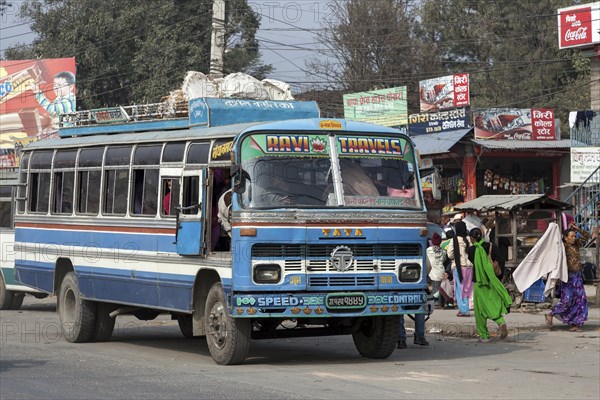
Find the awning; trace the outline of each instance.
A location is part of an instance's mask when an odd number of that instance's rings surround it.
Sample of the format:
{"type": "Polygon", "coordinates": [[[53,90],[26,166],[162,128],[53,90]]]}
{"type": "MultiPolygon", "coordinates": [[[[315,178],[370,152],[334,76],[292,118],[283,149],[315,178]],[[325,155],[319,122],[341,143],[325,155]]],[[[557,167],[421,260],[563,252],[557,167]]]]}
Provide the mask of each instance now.
{"type": "Polygon", "coordinates": [[[467,129],[463,129],[431,134],[425,134],[412,137],[411,138],[415,144],[416,148],[421,156],[433,154],[449,153],[450,148],[456,144],[460,140],[473,129],[468,127],[467,129]]]}
{"type": "Polygon", "coordinates": [[[558,208],[565,209],[572,208],[572,205],[551,198],[543,194],[522,194],[518,195],[487,195],[481,196],[473,200],[454,206],[454,211],[478,211],[511,210],[520,208],[537,203],[548,205],[554,208],[558,208]]]}
{"type": "Polygon", "coordinates": [[[474,139],[473,142],[483,147],[490,149],[515,150],[550,149],[567,149],[571,147],[571,141],[568,139],[541,141],[511,140],[490,140],[474,139]]]}

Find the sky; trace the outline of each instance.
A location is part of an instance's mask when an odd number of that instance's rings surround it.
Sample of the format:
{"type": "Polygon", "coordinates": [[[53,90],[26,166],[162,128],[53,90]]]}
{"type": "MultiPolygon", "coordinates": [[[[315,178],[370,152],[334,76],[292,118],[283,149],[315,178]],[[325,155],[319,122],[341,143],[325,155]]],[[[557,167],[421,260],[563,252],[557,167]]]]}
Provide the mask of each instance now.
{"type": "MultiPolygon", "coordinates": [[[[268,78],[280,80],[291,84],[295,93],[311,79],[305,72],[306,68],[305,61],[309,58],[317,55],[315,50],[319,41],[318,35],[327,22],[331,0],[298,0],[294,1],[282,0],[248,0],[248,3],[261,18],[261,25],[256,36],[259,41],[263,62],[274,66],[274,71],[268,78]]],[[[6,14],[1,17],[0,36],[0,55],[6,48],[22,43],[27,43],[34,39],[34,34],[30,30],[27,21],[20,20],[16,14],[21,1],[10,0],[13,6],[8,8],[6,14]]]]}

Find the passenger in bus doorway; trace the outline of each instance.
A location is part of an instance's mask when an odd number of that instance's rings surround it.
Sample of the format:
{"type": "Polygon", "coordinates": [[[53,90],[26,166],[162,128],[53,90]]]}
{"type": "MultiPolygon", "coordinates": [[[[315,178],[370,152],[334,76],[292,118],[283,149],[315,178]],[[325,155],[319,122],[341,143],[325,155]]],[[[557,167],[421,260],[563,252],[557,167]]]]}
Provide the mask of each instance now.
{"type": "Polygon", "coordinates": [[[172,179],[165,180],[165,187],[164,191],[165,195],[164,196],[162,206],[163,204],[163,211],[164,215],[170,215],[171,205],[171,193],[172,181],[172,179]]]}

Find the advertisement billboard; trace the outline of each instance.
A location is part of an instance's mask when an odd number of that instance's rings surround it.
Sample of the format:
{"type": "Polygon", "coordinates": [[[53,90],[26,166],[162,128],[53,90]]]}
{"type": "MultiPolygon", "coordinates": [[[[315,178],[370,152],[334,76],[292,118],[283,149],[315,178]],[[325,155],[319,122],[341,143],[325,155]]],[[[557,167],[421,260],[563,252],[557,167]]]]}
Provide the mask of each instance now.
{"type": "Polygon", "coordinates": [[[470,107],[463,107],[451,110],[435,112],[412,114],[409,117],[408,131],[411,136],[415,136],[424,134],[445,132],[460,129],[466,128],[470,126],[470,107]]]}
{"type": "Polygon", "coordinates": [[[600,2],[596,2],[564,8],[558,10],[558,36],[560,49],[579,47],[591,47],[596,44],[600,44],[600,2]]]}
{"type": "Polygon", "coordinates": [[[498,108],[494,109],[480,110],[473,113],[474,131],[475,139],[530,140],[556,140],[557,137],[555,124],[554,113],[553,109],[511,109],[498,108]]]}
{"type": "Polygon", "coordinates": [[[74,112],[76,108],[75,88],[76,78],[76,66],[74,57],[60,59],[18,60],[0,61],[0,167],[12,167],[16,166],[18,155],[14,152],[25,144],[32,141],[55,136],[58,128],[59,114],[74,112]]]}
{"type": "Polygon", "coordinates": [[[463,74],[457,74],[421,81],[419,83],[420,112],[429,112],[467,106],[470,104],[469,93],[469,74],[465,73],[463,74]]]}
{"type": "Polygon", "coordinates": [[[398,126],[408,124],[407,93],[406,86],[387,89],[375,90],[367,92],[362,92],[343,95],[344,107],[344,116],[346,119],[374,123],[386,126],[398,126]]]}

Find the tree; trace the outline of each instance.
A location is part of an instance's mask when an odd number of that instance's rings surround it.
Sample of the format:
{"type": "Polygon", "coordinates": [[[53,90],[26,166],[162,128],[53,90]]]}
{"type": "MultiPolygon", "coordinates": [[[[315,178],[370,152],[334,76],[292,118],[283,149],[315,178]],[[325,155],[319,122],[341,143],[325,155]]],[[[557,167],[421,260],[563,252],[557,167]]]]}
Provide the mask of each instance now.
{"type": "Polygon", "coordinates": [[[586,108],[589,103],[589,85],[587,91],[581,88],[589,84],[589,60],[581,58],[578,51],[558,49],[556,9],[569,5],[567,1],[553,0],[508,0],[503,2],[459,0],[427,0],[423,6],[422,26],[426,29],[435,30],[439,53],[446,71],[469,72],[472,96],[472,104],[474,108],[508,107],[522,108],[539,107],[555,108],[564,119],[569,110],[586,108]]]}
{"type": "MultiPolygon", "coordinates": [[[[8,49],[5,53],[6,59],[75,57],[77,64],[78,105],[84,108],[93,108],[101,106],[159,101],[163,97],[180,86],[187,71],[194,70],[208,73],[210,64],[210,46],[212,22],[212,2],[200,0],[158,0],[138,2],[126,2],[114,0],[28,0],[21,7],[20,16],[33,21],[31,28],[38,35],[31,45],[8,49]]],[[[251,10],[246,0],[228,0],[226,10],[226,44],[231,51],[224,58],[225,73],[236,72],[247,72],[260,79],[271,70],[271,66],[261,64],[255,34],[260,22],[259,16],[251,10]]]]}
{"type": "Polygon", "coordinates": [[[580,57],[577,50],[558,50],[556,9],[570,5],[566,0],[507,0],[503,1],[441,0],[404,1],[396,0],[333,0],[328,33],[321,38],[322,44],[321,54],[328,56],[314,59],[307,65],[312,74],[325,81],[336,83],[331,87],[351,92],[406,85],[409,96],[409,112],[418,112],[418,81],[451,74],[469,72],[470,78],[472,108],[509,107],[521,108],[540,107],[554,108],[564,121],[569,111],[589,107],[589,60],[580,57]]]}

